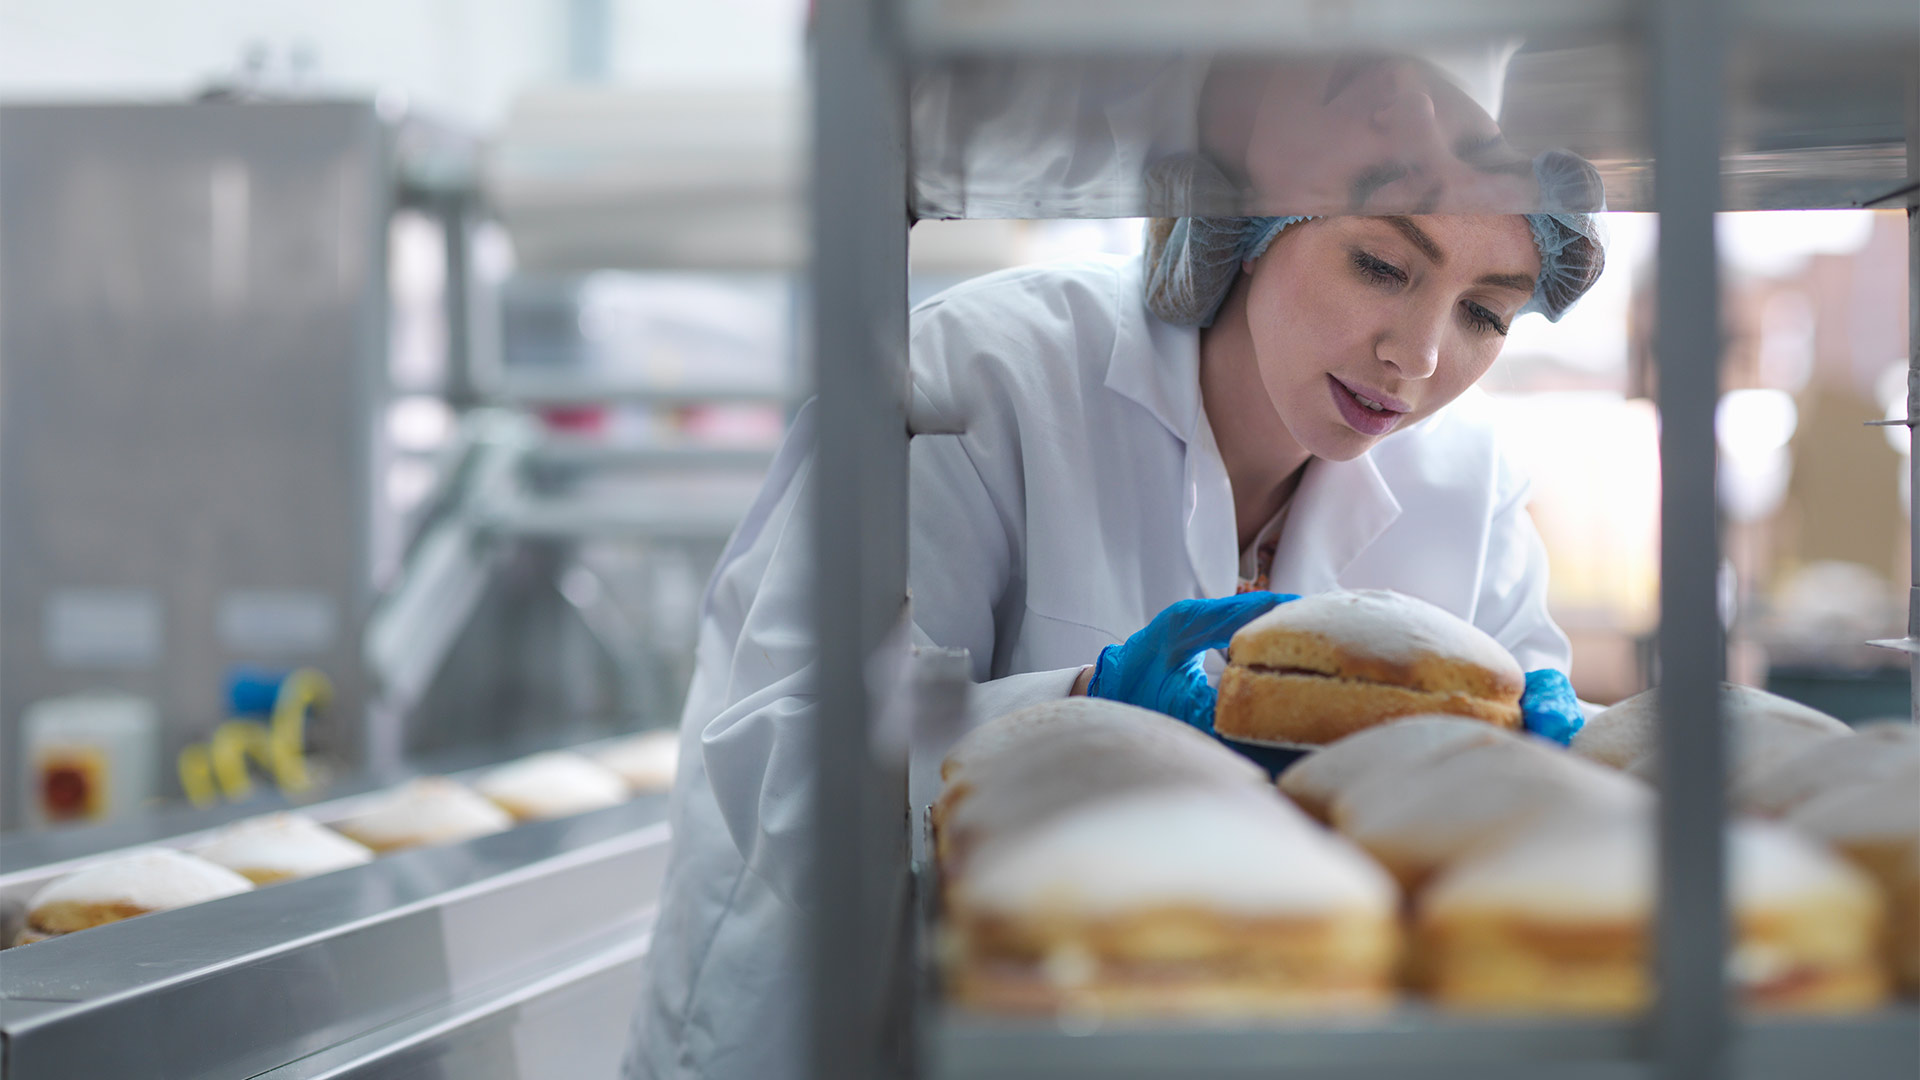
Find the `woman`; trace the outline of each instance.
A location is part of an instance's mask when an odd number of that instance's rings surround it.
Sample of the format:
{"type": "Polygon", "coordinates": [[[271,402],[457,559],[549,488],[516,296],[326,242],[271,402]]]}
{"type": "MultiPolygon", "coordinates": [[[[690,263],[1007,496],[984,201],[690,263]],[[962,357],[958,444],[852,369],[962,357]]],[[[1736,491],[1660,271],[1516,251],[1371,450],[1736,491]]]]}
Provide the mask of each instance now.
{"type": "MultiPolygon", "coordinates": [[[[1419,596],[1481,626],[1536,672],[1533,697],[1561,695],[1561,708],[1529,708],[1530,725],[1570,737],[1567,642],[1545,611],[1546,556],[1526,514],[1527,484],[1501,450],[1482,402],[1468,391],[1496,359],[1511,320],[1531,310],[1556,318],[1596,279],[1603,259],[1588,215],[1193,219],[1158,224],[1147,254],[1011,270],[966,283],[915,309],[911,330],[914,431],[911,452],[910,580],[914,629],[921,641],[970,649],[977,716],[1088,690],[1210,724],[1212,692],[1198,672],[1202,656],[1279,596],[1346,587],[1392,588],[1419,596]]],[[[800,1072],[804,944],[794,925],[809,842],[804,816],[812,758],[808,520],[812,497],[808,407],[709,586],[672,810],[675,844],[629,1074],[662,1077],[760,1077],[800,1072]]],[[[1570,176],[1589,191],[1591,171],[1561,155],[1535,165],[1544,204],[1555,206],[1570,176]]]]}

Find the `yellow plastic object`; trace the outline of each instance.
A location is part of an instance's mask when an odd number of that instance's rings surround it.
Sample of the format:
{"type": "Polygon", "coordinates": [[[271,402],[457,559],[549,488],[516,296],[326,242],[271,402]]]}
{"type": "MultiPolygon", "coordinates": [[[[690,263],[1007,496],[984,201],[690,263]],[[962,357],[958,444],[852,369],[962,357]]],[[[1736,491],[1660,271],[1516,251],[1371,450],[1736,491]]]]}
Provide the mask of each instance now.
{"type": "Polygon", "coordinates": [[[271,773],[273,765],[268,728],[258,721],[232,720],[221,725],[215,731],[210,743],[212,771],[222,793],[230,801],[240,801],[252,796],[254,786],[246,763],[249,757],[271,773]]]}
{"type": "Polygon", "coordinates": [[[179,753],[177,759],[177,770],[182,787],[188,799],[195,807],[203,808],[216,804],[219,794],[216,788],[208,748],[203,744],[194,743],[184,747],[179,753]]]}
{"type": "Polygon", "coordinates": [[[306,766],[304,743],[304,727],[309,710],[323,708],[330,702],[333,690],[330,683],[322,673],[310,668],[295,670],[281,684],[270,720],[267,766],[283,792],[293,794],[308,790],[312,782],[306,766]]]}
{"type": "Polygon", "coordinates": [[[305,725],[309,709],[325,708],[334,693],[330,681],[317,670],[305,668],[294,671],[281,684],[268,722],[233,719],[219,726],[208,743],[188,745],[178,755],[177,766],[184,793],[195,806],[210,806],[222,796],[233,802],[252,796],[254,785],[248,761],[264,769],[284,794],[302,793],[313,786],[305,755],[305,725]]]}

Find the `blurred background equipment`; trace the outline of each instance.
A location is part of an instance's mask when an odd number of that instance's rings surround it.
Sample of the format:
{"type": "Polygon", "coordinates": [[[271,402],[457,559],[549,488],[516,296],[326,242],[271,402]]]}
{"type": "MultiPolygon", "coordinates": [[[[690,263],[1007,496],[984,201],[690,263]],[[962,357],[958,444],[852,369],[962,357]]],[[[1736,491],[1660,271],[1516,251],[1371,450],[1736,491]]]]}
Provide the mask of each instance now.
{"type": "MultiPolygon", "coordinates": [[[[7,292],[0,458],[0,635],[0,711],[12,718],[34,700],[104,685],[150,697],[158,710],[165,758],[225,716],[226,671],[240,663],[310,665],[328,673],[336,688],[334,723],[314,734],[324,752],[350,763],[366,759],[364,713],[372,692],[359,661],[361,622],[406,526],[383,492],[393,453],[383,422],[387,404],[388,234],[403,202],[395,167],[409,133],[382,120],[370,102],[8,106],[0,117],[0,268],[7,292]]],[[[16,730],[8,724],[0,754],[14,760],[16,730]]]]}
{"type": "MultiPolygon", "coordinates": [[[[228,695],[251,672],[311,668],[332,688],[301,734],[321,776],[401,774],[425,755],[506,753],[673,720],[690,670],[696,605],[709,567],[754,494],[798,391],[793,374],[792,257],[759,244],[625,249],[624,271],[587,270],[607,251],[541,241],[569,271],[522,272],[479,184],[478,147],[470,137],[376,100],[221,99],[177,105],[13,105],[4,110],[5,243],[4,570],[0,716],[18,717],[29,702],[103,686],[150,697],[158,716],[158,760],[180,759],[179,777],[142,776],[142,797],[209,794],[202,777],[234,793],[250,790],[232,748],[251,747],[264,768],[271,743],[264,729],[220,725],[240,711],[228,695]]],[[[737,153],[680,148],[667,158],[709,179],[741,167],[737,153]]],[[[791,191],[711,203],[787,214],[791,191]]],[[[0,725],[0,758],[24,762],[12,722],[0,725]]],[[[793,155],[788,123],[765,155],[793,155]]],[[[626,190],[626,205],[648,207],[658,192],[626,190]]],[[[25,795],[8,799],[8,822],[25,813],[25,795]]]]}
{"type": "Polygon", "coordinates": [[[23,786],[28,792],[27,820],[34,826],[103,821],[135,814],[156,795],[159,719],[152,701],[128,694],[87,693],[44,699],[26,707],[22,721],[23,786]]]}

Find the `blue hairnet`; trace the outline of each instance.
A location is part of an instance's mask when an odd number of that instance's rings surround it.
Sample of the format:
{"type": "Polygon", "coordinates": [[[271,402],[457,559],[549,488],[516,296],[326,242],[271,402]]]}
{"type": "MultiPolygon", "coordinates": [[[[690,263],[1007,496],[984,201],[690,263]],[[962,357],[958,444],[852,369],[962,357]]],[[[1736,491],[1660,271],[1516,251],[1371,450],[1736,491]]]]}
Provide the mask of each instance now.
{"type": "Polygon", "coordinates": [[[1604,268],[1604,239],[1596,213],[1605,209],[1604,189],[1598,171],[1582,157],[1560,149],[1538,154],[1533,163],[1541,200],[1541,212],[1526,214],[1540,259],[1542,269],[1533,295],[1519,313],[1538,312],[1556,323],[1594,283],[1604,268]]]}
{"type": "MultiPolygon", "coordinates": [[[[1148,224],[1146,302],[1156,316],[1175,325],[1210,327],[1244,261],[1260,257],[1285,228],[1310,216],[1202,217],[1151,220],[1148,224]]],[[[1542,267],[1534,293],[1519,313],[1539,312],[1555,322],[1595,283],[1604,266],[1604,241],[1594,211],[1604,210],[1604,195],[1598,172],[1580,156],[1556,149],[1537,156],[1533,164],[1543,209],[1526,215],[1542,267]]]]}

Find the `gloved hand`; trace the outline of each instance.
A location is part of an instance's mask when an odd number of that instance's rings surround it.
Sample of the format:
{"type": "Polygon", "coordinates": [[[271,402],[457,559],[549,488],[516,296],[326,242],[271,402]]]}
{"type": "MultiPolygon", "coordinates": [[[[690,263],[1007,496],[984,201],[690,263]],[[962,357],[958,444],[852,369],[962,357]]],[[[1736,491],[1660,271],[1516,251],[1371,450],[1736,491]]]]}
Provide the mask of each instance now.
{"type": "Polygon", "coordinates": [[[1554,669],[1542,669],[1526,673],[1526,683],[1521,702],[1525,730],[1567,746],[1584,725],[1585,719],[1567,676],[1554,669]]]}
{"type": "Polygon", "coordinates": [[[1251,592],[1227,598],[1184,600],[1168,606],[1145,627],[1121,644],[1107,646],[1101,653],[1087,689],[1087,694],[1160,711],[1211,734],[1216,696],[1202,667],[1205,652],[1227,647],[1234,631],[1279,604],[1299,598],[1291,594],[1251,592]]]}

